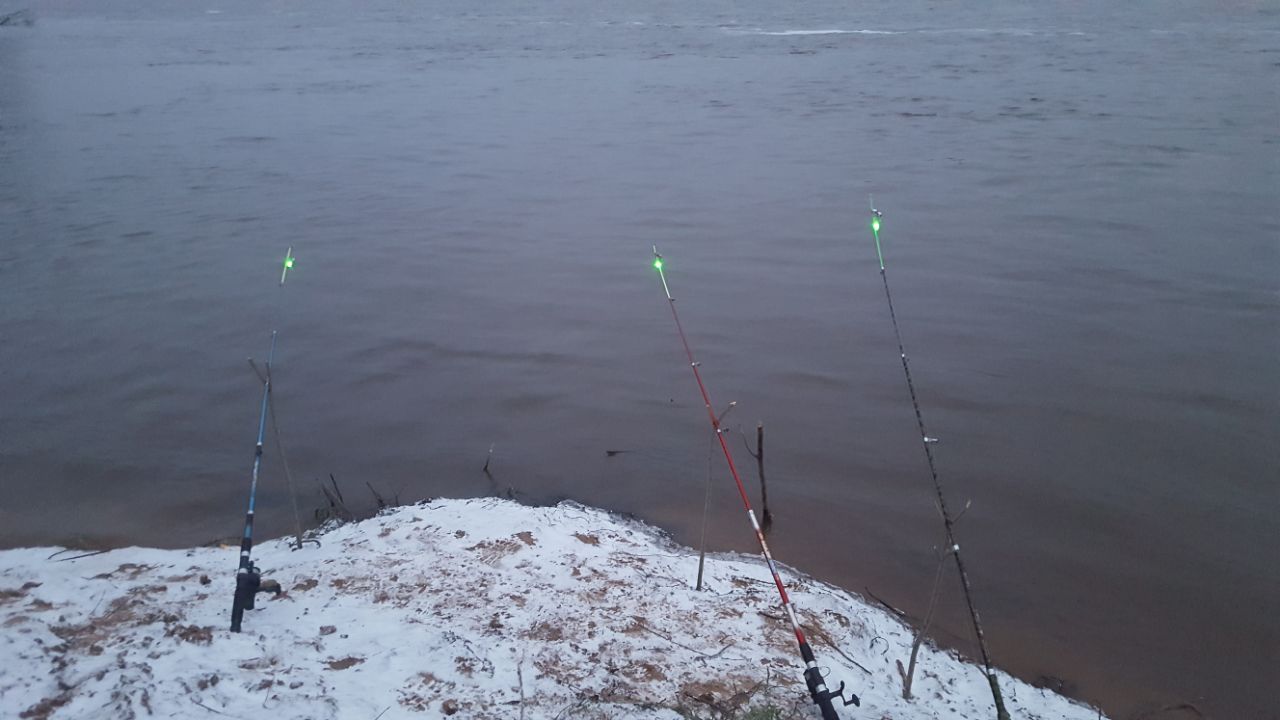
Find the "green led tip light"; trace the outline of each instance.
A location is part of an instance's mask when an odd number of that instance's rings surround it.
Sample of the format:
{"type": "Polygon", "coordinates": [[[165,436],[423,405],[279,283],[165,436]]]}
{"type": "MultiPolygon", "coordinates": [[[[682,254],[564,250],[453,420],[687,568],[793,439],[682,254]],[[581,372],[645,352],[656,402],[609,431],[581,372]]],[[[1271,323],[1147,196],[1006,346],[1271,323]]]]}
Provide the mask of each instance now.
{"type": "Polygon", "coordinates": [[[292,253],[292,247],[290,246],[287,251],[283,263],[281,275],[279,283],[282,287],[286,279],[288,271],[293,268],[295,259],[292,253]]]}
{"type": "MultiPolygon", "coordinates": [[[[653,268],[658,272],[660,278],[665,292],[669,301],[674,302],[674,298],[672,298],[665,276],[663,268],[664,264],[663,257],[659,254],[655,244],[653,247],[653,254],[654,258],[652,264],[653,268]]],[[[674,313],[674,305],[673,310],[674,313]]]]}
{"type": "Polygon", "coordinates": [[[879,231],[881,224],[881,214],[873,208],[872,211],[873,214],[870,226],[873,232],[873,236],[876,248],[880,269],[883,272],[885,268],[883,255],[879,238],[879,231]]]}

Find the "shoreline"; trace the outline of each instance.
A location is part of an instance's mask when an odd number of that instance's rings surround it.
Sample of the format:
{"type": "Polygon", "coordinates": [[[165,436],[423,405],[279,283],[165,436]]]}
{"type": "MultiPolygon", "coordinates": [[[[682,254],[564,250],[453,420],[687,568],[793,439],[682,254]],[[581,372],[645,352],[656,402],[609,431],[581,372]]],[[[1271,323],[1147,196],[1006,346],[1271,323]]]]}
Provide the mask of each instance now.
{"type": "MultiPolygon", "coordinates": [[[[265,704],[283,717],[409,717],[459,713],[459,717],[552,717],[576,707],[567,717],[679,718],[681,712],[723,717],[775,711],[782,717],[817,716],[802,685],[800,664],[761,560],[732,553],[708,554],[706,591],[690,588],[698,552],[676,544],[661,530],[638,520],[567,502],[551,507],[528,507],[502,499],[425,501],[331,529],[302,551],[291,552],[283,539],[255,547],[255,559],[285,590],[277,599],[261,596],[239,636],[226,631],[235,548],[119,549],[64,562],[48,562],[51,547],[0,551],[0,636],[21,661],[0,673],[0,712],[8,716],[57,718],[202,712],[193,703],[219,714],[246,718],[265,704]]],[[[896,661],[908,654],[912,630],[877,605],[783,565],[782,573],[832,686],[843,681],[862,698],[862,707],[846,717],[989,717],[992,711],[985,677],[979,668],[926,642],[916,674],[913,701],[903,701],[896,661]]],[[[1001,685],[1014,716],[1097,720],[1098,711],[1000,672],[1001,685]]]]}

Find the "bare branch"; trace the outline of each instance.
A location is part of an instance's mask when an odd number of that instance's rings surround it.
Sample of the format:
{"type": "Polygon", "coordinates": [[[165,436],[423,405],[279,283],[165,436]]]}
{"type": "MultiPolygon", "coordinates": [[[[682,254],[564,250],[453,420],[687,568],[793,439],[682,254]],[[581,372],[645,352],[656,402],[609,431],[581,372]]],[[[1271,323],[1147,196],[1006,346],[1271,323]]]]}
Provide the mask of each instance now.
{"type": "Polygon", "coordinates": [[[672,644],[695,653],[706,658],[712,659],[720,657],[727,650],[735,645],[732,640],[720,650],[715,653],[706,653],[683,644],[677,641],[665,634],[652,628],[642,621],[636,618],[637,627],[671,643],[672,644]]]}

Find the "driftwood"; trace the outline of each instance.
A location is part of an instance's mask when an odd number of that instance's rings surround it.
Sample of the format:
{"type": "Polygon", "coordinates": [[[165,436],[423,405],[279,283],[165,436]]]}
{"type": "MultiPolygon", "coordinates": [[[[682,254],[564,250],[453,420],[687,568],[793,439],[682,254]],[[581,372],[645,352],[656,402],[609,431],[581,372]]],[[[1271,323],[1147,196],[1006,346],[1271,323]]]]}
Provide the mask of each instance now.
{"type": "Polygon", "coordinates": [[[34,25],[35,21],[33,15],[27,10],[21,9],[14,12],[4,14],[0,14],[0,27],[30,27],[34,25]]]}
{"type": "Polygon", "coordinates": [[[366,485],[374,496],[378,509],[381,510],[390,507],[397,507],[401,505],[398,492],[389,500],[385,499],[367,480],[366,485]]]}
{"type": "Polygon", "coordinates": [[[1148,718],[1154,718],[1163,716],[1169,713],[1193,713],[1195,717],[1202,718],[1206,716],[1195,705],[1185,702],[1162,706],[1149,710],[1143,711],[1134,716],[1135,720],[1148,720],[1148,718]]]}
{"type": "MultiPolygon", "coordinates": [[[[318,480],[317,481],[329,507],[315,510],[316,521],[321,522],[331,519],[335,519],[341,522],[352,522],[362,517],[346,505],[345,498],[332,472],[329,486],[318,480]]],[[[364,482],[373,496],[378,511],[391,507],[397,507],[401,505],[399,490],[389,499],[380,493],[369,481],[364,482]]]]}
{"type": "Polygon", "coordinates": [[[491,491],[493,496],[503,498],[518,502],[522,502],[517,497],[517,493],[512,485],[508,485],[505,490],[501,490],[499,484],[490,469],[495,444],[491,443],[484,465],[482,468],[482,472],[489,482],[491,491]]]}

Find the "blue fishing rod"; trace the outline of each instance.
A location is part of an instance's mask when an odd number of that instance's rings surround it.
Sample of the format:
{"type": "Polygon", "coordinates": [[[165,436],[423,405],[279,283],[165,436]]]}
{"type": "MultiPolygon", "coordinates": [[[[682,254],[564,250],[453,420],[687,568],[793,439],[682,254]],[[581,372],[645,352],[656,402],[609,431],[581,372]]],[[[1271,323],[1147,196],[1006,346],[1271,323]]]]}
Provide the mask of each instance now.
{"type": "MultiPolygon", "coordinates": [[[[244,610],[254,610],[256,595],[260,592],[279,592],[278,585],[272,583],[265,587],[260,571],[251,559],[253,541],[252,536],[255,512],[256,494],[264,445],[265,430],[271,391],[271,368],[276,347],[277,331],[273,329],[271,333],[271,343],[264,374],[258,373],[263,386],[258,430],[251,475],[251,483],[247,511],[241,545],[231,617],[231,632],[240,632],[244,610]]],[[[284,260],[279,286],[283,287],[289,270],[293,267],[294,261],[291,245],[284,260]]]]}

